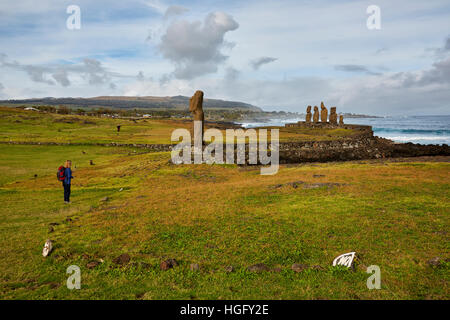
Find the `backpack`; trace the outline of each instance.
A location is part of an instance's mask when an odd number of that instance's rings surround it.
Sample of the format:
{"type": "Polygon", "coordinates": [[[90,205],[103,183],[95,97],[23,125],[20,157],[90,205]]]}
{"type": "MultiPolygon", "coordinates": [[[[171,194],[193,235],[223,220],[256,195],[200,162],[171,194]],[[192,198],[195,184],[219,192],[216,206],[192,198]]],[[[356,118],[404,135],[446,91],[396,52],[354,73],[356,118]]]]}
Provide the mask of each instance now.
{"type": "Polygon", "coordinates": [[[57,177],[58,181],[64,181],[65,179],[65,168],[64,166],[60,166],[58,169],[57,173],[57,177]]]}

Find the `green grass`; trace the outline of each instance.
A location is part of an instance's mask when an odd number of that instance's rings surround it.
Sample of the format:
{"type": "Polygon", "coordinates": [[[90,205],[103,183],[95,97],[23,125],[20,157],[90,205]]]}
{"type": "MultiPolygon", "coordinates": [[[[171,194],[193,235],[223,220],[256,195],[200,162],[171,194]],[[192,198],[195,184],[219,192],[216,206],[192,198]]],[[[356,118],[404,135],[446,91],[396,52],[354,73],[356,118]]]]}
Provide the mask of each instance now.
{"type": "MultiPolygon", "coordinates": [[[[0,256],[0,299],[449,299],[449,240],[449,163],[425,162],[392,163],[388,161],[333,163],[282,166],[276,176],[260,176],[258,168],[243,169],[234,165],[173,165],[169,163],[170,153],[148,153],[132,148],[79,146],[14,145],[0,144],[0,256]],[[62,187],[55,177],[56,168],[67,159],[73,160],[74,174],[71,205],[64,204],[62,187]],[[354,271],[331,267],[332,261],[337,255],[354,250],[358,255],[358,266],[354,271]],[[381,268],[382,290],[368,290],[366,286],[367,274],[363,266],[377,265],[381,268]],[[66,268],[77,264],[81,269],[81,290],[68,290],[66,268]],[[294,188],[288,184],[295,181],[340,183],[338,187],[310,189],[294,188]],[[322,269],[296,273],[291,270],[292,263],[319,265],[322,269]],[[160,262],[174,257],[180,265],[166,272],[159,269],[160,262]],[[256,273],[249,272],[246,267],[262,262],[275,271],[256,273]],[[42,257],[42,248],[46,239],[54,240],[54,250],[48,258],[42,257]],[[112,261],[124,252],[130,254],[131,262],[123,267],[112,261]],[[426,261],[439,256],[442,262],[439,267],[431,267],[426,261]],[[88,269],[87,264],[92,261],[103,261],[96,268],[88,269]],[[190,263],[199,263],[200,271],[190,271],[190,263]],[[226,273],[225,266],[234,266],[235,272],[226,273]],[[49,232],[50,223],[55,223],[53,232],[49,232]]],[[[9,127],[9,135],[21,142],[24,127],[9,127]]],[[[53,130],[40,128],[39,139],[52,139],[53,130]]],[[[116,135],[100,127],[108,140],[116,135]]],[[[88,143],[96,140],[81,135],[77,137],[88,143]]],[[[39,125],[40,115],[28,125],[39,125]]]]}
{"type": "MultiPolygon", "coordinates": [[[[143,119],[136,121],[129,119],[116,119],[100,117],[54,114],[30,111],[25,111],[21,109],[0,106],[0,142],[39,142],[43,143],[50,142],[88,144],[100,143],[153,144],[166,144],[177,143],[171,141],[171,135],[174,129],[181,128],[191,129],[191,122],[174,119],[169,120],[143,119]],[[121,131],[117,132],[117,125],[121,125],[121,131]]],[[[280,128],[280,141],[321,140],[331,140],[349,136],[356,132],[346,129],[320,129],[298,128],[280,128]]],[[[224,137],[226,133],[222,130],[224,137]]],[[[205,129],[209,128],[208,124],[205,129]]]]}
{"type": "Polygon", "coordinates": [[[61,150],[54,146],[0,146],[2,157],[1,175],[4,183],[0,189],[0,199],[3,209],[0,216],[1,248],[1,269],[0,296],[4,299],[316,299],[448,299],[449,265],[445,262],[438,269],[428,266],[427,261],[436,256],[448,258],[448,239],[445,233],[449,226],[448,177],[449,164],[445,163],[423,163],[419,167],[407,163],[369,164],[328,164],[282,168],[275,177],[264,177],[229,166],[169,166],[167,153],[130,154],[122,148],[97,148],[82,156],[79,147],[64,147],[65,155],[78,156],[71,205],[62,204],[62,191],[49,165],[59,161],[61,150]],[[368,290],[365,283],[368,276],[361,268],[351,271],[329,267],[333,258],[342,253],[355,250],[360,255],[361,263],[379,265],[382,273],[382,290],[368,290]],[[311,182],[340,182],[348,185],[334,188],[303,189],[286,186],[276,189],[272,185],[300,180],[311,182]],[[74,264],[80,266],[82,273],[82,290],[71,291],[66,288],[66,267],[74,264]],[[247,266],[262,262],[271,268],[281,268],[280,272],[250,273],[247,266]],[[289,267],[294,263],[321,265],[323,269],[294,273],[289,267]],[[42,245],[48,237],[55,241],[55,250],[47,259],[41,256],[42,245]],[[174,257],[181,265],[169,271],[159,270],[160,261],[174,257]],[[14,169],[32,163],[33,170],[40,173],[37,179],[32,178],[14,169]],[[131,263],[126,266],[115,265],[112,260],[123,252],[131,255],[131,263]],[[89,261],[103,259],[103,263],[92,270],[85,267],[89,261]],[[42,155],[42,161],[30,160],[22,154],[42,155]],[[200,272],[189,271],[190,263],[200,263],[200,272]],[[81,165],[89,158],[97,162],[97,166],[81,165]],[[48,234],[48,224],[58,222],[53,233],[48,234]],[[233,274],[224,272],[227,265],[235,266],[233,274]],[[313,174],[324,174],[325,178],[312,178],[313,174]],[[106,204],[99,200],[106,196],[111,199],[106,204]]]}

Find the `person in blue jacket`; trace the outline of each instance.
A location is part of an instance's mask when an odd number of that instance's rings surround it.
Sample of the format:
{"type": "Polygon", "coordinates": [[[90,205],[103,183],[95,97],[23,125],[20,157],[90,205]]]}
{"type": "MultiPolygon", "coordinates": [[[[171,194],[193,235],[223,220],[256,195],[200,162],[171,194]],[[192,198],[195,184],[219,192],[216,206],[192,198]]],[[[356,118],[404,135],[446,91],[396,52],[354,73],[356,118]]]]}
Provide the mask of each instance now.
{"type": "Polygon", "coordinates": [[[64,175],[65,177],[63,181],[64,193],[64,199],[65,203],[70,203],[71,181],[72,177],[73,178],[72,174],[71,165],[71,160],[67,160],[65,164],[65,170],[64,175]]]}

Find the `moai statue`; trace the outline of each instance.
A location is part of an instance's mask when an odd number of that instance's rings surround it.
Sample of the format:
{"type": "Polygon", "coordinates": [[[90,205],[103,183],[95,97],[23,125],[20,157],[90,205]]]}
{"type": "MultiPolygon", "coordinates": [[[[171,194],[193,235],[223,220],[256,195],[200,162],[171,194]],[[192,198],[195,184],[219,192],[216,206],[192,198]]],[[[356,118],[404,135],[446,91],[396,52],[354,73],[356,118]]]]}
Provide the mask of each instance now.
{"type": "Polygon", "coordinates": [[[189,110],[193,115],[193,120],[194,120],[192,128],[192,135],[190,136],[194,137],[194,133],[195,121],[201,121],[201,127],[202,133],[201,140],[203,144],[204,126],[204,122],[203,101],[204,92],[198,90],[195,93],[190,99],[189,110]]]}
{"type": "Polygon", "coordinates": [[[339,118],[339,125],[344,125],[344,119],[343,115],[340,115],[339,118]]]}
{"type": "Polygon", "coordinates": [[[308,106],[307,109],[306,119],[306,123],[310,124],[311,123],[312,115],[311,110],[311,106],[308,106]]]}
{"type": "Polygon", "coordinates": [[[319,121],[319,110],[317,106],[314,106],[313,122],[316,123],[320,122],[319,121]]]}
{"type": "Polygon", "coordinates": [[[322,123],[326,123],[327,122],[328,114],[327,108],[325,106],[323,102],[321,102],[321,121],[322,123]]]}
{"type": "Polygon", "coordinates": [[[330,115],[329,119],[331,124],[336,125],[337,125],[337,118],[336,107],[331,107],[330,111],[330,115]]]}

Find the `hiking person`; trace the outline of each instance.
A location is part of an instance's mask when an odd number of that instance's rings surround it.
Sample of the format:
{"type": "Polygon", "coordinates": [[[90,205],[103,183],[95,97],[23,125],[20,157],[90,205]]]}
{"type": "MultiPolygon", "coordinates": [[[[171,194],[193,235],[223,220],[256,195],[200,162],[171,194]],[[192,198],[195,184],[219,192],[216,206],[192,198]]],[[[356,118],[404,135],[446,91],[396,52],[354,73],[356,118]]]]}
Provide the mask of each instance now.
{"type": "Polygon", "coordinates": [[[67,160],[65,164],[64,171],[64,177],[62,181],[62,182],[64,189],[64,199],[65,203],[70,203],[71,181],[72,177],[73,178],[72,174],[71,165],[71,160],[67,160]]]}

